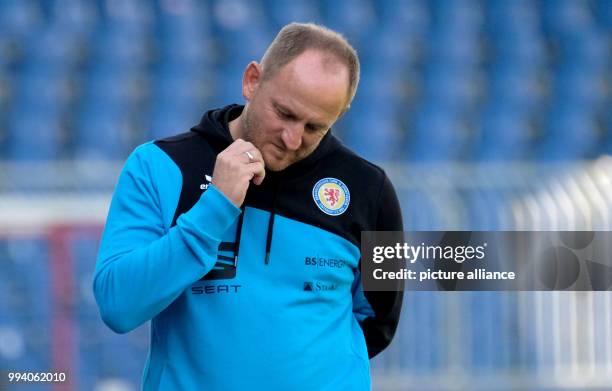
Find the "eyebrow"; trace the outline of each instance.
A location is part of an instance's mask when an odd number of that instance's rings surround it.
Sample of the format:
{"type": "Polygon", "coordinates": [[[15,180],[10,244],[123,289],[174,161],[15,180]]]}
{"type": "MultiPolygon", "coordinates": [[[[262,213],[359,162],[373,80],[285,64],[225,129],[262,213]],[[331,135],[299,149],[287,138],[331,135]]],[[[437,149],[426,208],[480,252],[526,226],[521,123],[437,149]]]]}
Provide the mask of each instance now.
{"type": "MultiPolygon", "coordinates": [[[[273,105],[280,111],[289,116],[293,118],[298,118],[298,116],[293,112],[289,109],[283,105],[275,101],[273,101],[273,105]]],[[[323,130],[327,129],[328,126],[323,124],[313,123],[307,123],[306,126],[312,128],[316,130],[323,130]]]]}

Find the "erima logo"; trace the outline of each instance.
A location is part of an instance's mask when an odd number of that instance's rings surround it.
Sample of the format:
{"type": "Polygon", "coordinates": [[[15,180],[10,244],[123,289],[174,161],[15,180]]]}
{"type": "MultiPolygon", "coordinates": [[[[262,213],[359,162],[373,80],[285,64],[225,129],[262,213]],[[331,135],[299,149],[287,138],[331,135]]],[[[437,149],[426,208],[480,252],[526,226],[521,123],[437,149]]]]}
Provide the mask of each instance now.
{"type": "Polygon", "coordinates": [[[212,181],[212,177],[210,175],[206,175],[205,173],[205,179],[207,182],[200,185],[200,189],[202,190],[206,190],[212,181]]]}
{"type": "Polygon", "coordinates": [[[328,284],[318,281],[306,281],[308,282],[304,282],[303,289],[305,291],[329,291],[336,290],[338,286],[332,283],[326,283],[328,284]]]}

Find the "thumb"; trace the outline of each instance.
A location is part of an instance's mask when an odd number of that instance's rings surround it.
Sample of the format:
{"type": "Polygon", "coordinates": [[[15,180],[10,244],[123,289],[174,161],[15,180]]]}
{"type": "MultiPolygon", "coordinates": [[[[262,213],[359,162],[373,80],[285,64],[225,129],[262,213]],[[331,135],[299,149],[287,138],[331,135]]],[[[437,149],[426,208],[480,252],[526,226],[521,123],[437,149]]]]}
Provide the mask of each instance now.
{"type": "Polygon", "coordinates": [[[252,183],[256,185],[261,185],[264,179],[264,177],[260,175],[256,175],[252,180],[252,183]]]}

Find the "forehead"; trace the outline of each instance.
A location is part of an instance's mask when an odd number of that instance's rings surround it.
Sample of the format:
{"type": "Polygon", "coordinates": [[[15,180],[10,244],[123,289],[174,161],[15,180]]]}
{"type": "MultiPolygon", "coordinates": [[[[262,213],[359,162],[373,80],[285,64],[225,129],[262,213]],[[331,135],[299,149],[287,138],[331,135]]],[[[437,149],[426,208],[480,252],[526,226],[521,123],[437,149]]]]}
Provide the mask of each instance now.
{"type": "Polygon", "coordinates": [[[319,52],[307,51],[283,67],[268,81],[270,94],[275,100],[286,105],[291,105],[291,109],[302,112],[297,114],[316,116],[329,122],[333,122],[340,114],[345,106],[348,94],[348,69],[343,65],[319,52]]]}

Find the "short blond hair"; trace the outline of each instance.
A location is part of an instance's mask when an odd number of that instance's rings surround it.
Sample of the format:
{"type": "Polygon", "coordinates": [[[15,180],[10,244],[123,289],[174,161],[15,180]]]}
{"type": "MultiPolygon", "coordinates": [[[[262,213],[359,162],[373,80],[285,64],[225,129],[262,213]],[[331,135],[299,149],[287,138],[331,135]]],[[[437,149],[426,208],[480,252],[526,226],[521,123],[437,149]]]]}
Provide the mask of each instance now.
{"type": "Polygon", "coordinates": [[[271,79],[281,68],[306,51],[310,49],[318,50],[324,53],[329,54],[336,60],[347,67],[349,78],[348,97],[345,111],[348,109],[355,95],[359,81],[360,73],[360,65],[356,51],[341,34],[325,27],[311,23],[292,23],[283,27],[267,49],[261,60],[263,71],[263,80],[271,79]]]}

